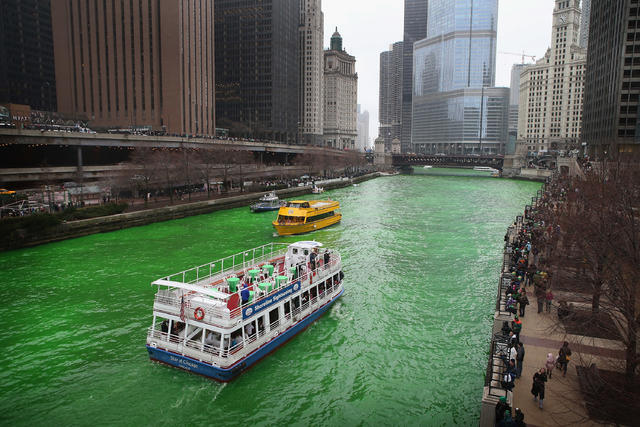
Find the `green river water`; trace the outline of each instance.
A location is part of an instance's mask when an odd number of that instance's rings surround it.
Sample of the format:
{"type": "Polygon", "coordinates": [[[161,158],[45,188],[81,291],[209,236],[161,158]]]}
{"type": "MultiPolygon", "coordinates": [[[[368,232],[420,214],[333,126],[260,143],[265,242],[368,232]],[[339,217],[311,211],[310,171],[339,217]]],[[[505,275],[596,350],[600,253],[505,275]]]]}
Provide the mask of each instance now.
{"type": "Polygon", "coordinates": [[[2,425],[320,425],[324,426],[383,425],[477,425],[505,230],[540,186],[536,183],[488,178],[471,171],[420,169],[415,175],[383,177],[321,195],[341,201],[343,217],[341,224],[300,237],[275,238],[270,222],[276,213],[251,214],[246,207],[64,241],[0,254],[0,271],[2,275],[0,318],[0,419],[2,425]],[[224,384],[149,361],[145,346],[146,330],[150,326],[154,291],[151,280],[271,241],[291,241],[315,239],[342,253],[345,294],[320,320],[230,384],[224,384]]]}

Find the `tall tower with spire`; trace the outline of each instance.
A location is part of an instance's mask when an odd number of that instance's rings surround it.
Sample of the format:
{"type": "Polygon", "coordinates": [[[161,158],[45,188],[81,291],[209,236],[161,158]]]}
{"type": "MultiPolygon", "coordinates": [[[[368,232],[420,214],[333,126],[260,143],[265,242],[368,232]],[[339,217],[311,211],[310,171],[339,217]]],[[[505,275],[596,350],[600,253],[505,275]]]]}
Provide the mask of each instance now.
{"type": "Polygon", "coordinates": [[[325,146],[341,149],[355,150],[357,133],[357,74],[355,70],[355,57],[350,55],[343,49],[342,38],[336,29],[330,40],[330,48],[324,52],[324,86],[325,90],[324,111],[324,142],[325,146]]]}

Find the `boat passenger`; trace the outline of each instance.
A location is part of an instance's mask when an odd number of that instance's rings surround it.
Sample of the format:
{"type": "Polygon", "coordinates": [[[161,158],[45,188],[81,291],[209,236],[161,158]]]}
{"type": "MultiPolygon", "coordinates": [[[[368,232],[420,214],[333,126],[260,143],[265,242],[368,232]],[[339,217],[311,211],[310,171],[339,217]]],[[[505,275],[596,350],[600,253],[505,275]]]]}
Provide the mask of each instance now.
{"type": "Polygon", "coordinates": [[[246,286],[246,283],[245,286],[241,291],[241,295],[242,303],[243,305],[248,303],[249,302],[250,292],[246,286]]]}
{"type": "Polygon", "coordinates": [[[329,264],[330,260],[330,255],[329,250],[325,250],[324,255],[324,265],[325,267],[329,264]]]}
{"type": "Polygon", "coordinates": [[[309,256],[310,270],[313,271],[316,269],[316,264],[317,248],[314,248],[312,252],[311,252],[309,256]]]}
{"type": "Polygon", "coordinates": [[[251,337],[254,333],[254,329],[253,322],[249,323],[245,326],[245,335],[249,337],[251,337]]]}

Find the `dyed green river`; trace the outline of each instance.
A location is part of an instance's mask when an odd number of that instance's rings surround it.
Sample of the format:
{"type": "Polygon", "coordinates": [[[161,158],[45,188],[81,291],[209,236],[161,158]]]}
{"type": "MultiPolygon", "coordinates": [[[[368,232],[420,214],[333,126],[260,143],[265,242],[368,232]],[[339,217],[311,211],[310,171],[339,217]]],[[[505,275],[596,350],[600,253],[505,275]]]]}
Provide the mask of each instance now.
{"type": "Polygon", "coordinates": [[[474,176],[471,171],[446,170],[459,176],[438,176],[439,169],[416,175],[384,177],[324,194],[341,202],[344,218],[340,224],[300,238],[275,238],[270,222],[276,213],[252,214],[241,208],[72,240],[0,254],[0,271],[2,275],[0,317],[0,425],[304,425],[342,426],[365,425],[470,425],[478,422],[503,237],[507,227],[539,188],[539,184],[474,176]],[[343,257],[345,293],[324,317],[229,385],[221,383],[149,361],[145,346],[146,330],[150,326],[154,291],[151,280],[271,241],[292,241],[312,238],[340,251],[343,257]]]}

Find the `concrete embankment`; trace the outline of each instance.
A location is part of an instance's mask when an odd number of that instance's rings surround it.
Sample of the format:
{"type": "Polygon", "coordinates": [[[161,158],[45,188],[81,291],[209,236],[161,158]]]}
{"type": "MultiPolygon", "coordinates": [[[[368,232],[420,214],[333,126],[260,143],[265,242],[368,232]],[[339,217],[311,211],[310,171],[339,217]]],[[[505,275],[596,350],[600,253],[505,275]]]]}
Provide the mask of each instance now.
{"type": "MultiPolygon", "coordinates": [[[[38,234],[30,233],[26,230],[20,230],[18,239],[3,239],[0,244],[0,250],[9,250],[33,246],[97,233],[106,232],[201,214],[238,207],[247,206],[258,199],[264,193],[252,193],[218,199],[157,208],[102,217],[67,222],[38,234]]],[[[350,179],[347,178],[323,181],[320,185],[326,190],[350,186],[357,183],[380,176],[377,172],[350,179]]],[[[285,188],[276,192],[280,198],[289,198],[309,194],[312,186],[285,188]]]]}

